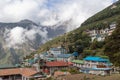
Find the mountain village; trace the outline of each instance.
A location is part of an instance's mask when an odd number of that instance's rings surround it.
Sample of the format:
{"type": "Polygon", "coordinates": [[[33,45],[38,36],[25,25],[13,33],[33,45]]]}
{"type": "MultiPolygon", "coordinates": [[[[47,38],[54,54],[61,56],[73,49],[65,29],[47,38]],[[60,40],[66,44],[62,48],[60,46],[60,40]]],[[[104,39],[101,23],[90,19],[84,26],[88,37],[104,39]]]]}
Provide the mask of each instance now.
{"type": "MultiPolygon", "coordinates": [[[[115,74],[119,73],[119,70],[113,66],[113,65],[108,58],[101,57],[97,56],[86,56],[85,58],[81,59],[79,58],[80,56],[78,52],[73,52],[72,54],[68,53],[68,51],[64,48],[60,46],[59,47],[55,47],[51,48],[47,51],[39,54],[34,54],[34,57],[30,59],[24,59],[20,64],[16,64],[16,66],[14,67],[8,67],[0,69],[0,80],[47,80],[47,78],[54,77],[55,80],[69,80],[61,77],[65,76],[69,76],[69,75],[77,73],[82,74],[90,74],[90,76],[93,75],[107,76],[108,75],[115,74]]],[[[101,41],[105,39],[105,37],[111,35],[111,34],[114,30],[116,28],[116,24],[114,23],[109,26],[109,28],[107,28],[99,30],[86,30],[85,32],[90,36],[92,41],[95,39],[98,41],[101,41]]],[[[87,79],[85,75],[84,78],[86,79],[77,79],[80,80],[92,80],[88,78],[87,79]]]]}
{"type": "Polygon", "coordinates": [[[74,0],[17,0],[6,0],[4,3],[4,0],[2,4],[3,10],[1,7],[0,19],[5,18],[0,24],[0,63],[0,80],[120,80],[120,40],[120,0],[108,0],[104,2],[95,0],[90,2],[86,1],[74,0]],[[8,23],[4,23],[8,18],[8,23]],[[17,22],[20,18],[21,22],[17,22]],[[9,48],[5,48],[8,44],[9,48]],[[72,30],[67,29],[72,27],[72,30]],[[30,20],[36,21],[35,23],[30,20]],[[25,20],[21,20],[25,18],[25,20]],[[13,22],[9,22],[13,20],[13,22]]]}

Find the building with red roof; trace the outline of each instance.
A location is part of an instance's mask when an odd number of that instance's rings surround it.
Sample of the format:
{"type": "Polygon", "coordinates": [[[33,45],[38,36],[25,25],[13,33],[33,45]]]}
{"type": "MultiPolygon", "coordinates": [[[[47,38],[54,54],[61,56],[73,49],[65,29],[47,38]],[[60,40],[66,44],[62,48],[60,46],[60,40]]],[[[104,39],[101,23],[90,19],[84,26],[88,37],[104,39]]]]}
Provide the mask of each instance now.
{"type": "Polygon", "coordinates": [[[38,78],[42,77],[42,74],[36,71],[35,69],[31,68],[13,68],[9,69],[0,69],[0,79],[5,80],[27,80],[31,79],[38,78]]]}

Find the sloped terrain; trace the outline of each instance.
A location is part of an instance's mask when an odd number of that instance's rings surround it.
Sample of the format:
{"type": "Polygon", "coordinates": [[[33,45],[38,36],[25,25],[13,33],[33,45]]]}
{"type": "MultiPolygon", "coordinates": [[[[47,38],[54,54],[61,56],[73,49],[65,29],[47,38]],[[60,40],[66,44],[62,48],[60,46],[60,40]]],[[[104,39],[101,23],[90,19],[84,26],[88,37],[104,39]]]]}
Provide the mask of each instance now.
{"type": "MultiPolygon", "coordinates": [[[[99,29],[103,29],[107,27],[112,23],[118,21],[120,18],[120,1],[118,1],[115,3],[103,10],[89,18],[83,23],[82,24],[80,27],[75,30],[65,34],[62,36],[60,36],[50,41],[49,41],[40,47],[40,49],[38,49],[37,53],[39,53],[45,51],[51,47],[54,47],[62,45],[65,47],[68,46],[66,47],[70,49],[68,50],[72,50],[69,52],[78,51],[83,52],[82,50],[90,47],[90,37],[85,34],[84,31],[87,30],[99,29]],[[80,50],[77,50],[78,49],[80,50]]],[[[97,51],[99,51],[98,49],[97,51]]]]}

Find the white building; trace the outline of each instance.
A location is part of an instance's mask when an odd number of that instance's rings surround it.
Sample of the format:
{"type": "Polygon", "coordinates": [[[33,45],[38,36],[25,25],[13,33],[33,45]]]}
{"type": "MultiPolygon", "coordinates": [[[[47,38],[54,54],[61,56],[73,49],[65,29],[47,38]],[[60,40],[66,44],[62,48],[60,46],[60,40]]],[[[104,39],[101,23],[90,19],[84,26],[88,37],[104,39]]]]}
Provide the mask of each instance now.
{"type": "Polygon", "coordinates": [[[116,24],[114,23],[110,25],[110,27],[108,35],[111,35],[114,30],[115,30],[116,26],[116,24]]]}
{"type": "Polygon", "coordinates": [[[109,28],[107,28],[99,30],[90,30],[88,31],[87,29],[86,33],[89,34],[89,35],[91,38],[92,43],[95,39],[98,41],[104,41],[104,40],[106,36],[110,36],[115,29],[116,27],[116,23],[111,23],[113,24],[110,24],[109,28]]]}
{"type": "Polygon", "coordinates": [[[91,38],[91,41],[95,41],[93,40],[97,39],[97,41],[103,41],[105,39],[105,35],[104,32],[105,34],[104,30],[94,30],[90,31],[90,34],[89,34],[91,38]]]}
{"type": "Polygon", "coordinates": [[[56,48],[50,48],[48,55],[49,54],[53,54],[55,58],[56,57],[58,56],[56,55],[65,54],[67,52],[65,48],[58,47],[56,48]]]}
{"type": "Polygon", "coordinates": [[[110,74],[110,72],[112,68],[111,69],[112,63],[109,63],[111,62],[107,59],[106,59],[99,57],[87,56],[89,57],[84,58],[84,64],[81,69],[81,72],[93,74],[100,75],[105,75],[110,74]]]}
{"type": "Polygon", "coordinates": [[[62,61],[69,62],[73,59],[73,55],[71,54],[61,54],[56,57],[57,61],[62,61]]]}

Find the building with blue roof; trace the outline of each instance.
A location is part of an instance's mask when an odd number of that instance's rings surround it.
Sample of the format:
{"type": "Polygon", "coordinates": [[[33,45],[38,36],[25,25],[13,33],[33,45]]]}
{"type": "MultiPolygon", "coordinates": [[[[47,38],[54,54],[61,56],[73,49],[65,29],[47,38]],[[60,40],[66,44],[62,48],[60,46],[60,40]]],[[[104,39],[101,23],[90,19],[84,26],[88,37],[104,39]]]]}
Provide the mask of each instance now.
{"type": "Polygon", "coordinates": [[[68,61],[69,62],[72,58],[73,55],[71,54],[61,54],[57,55],[56,59],[57,57],[57,61],[68,61]]]}
{"type": "Polygon", "coordinates": [[[96,56],[92,57],[94,56],[89,56],[83,59],[86,61],[90,61],[101,62],[109,62],[109,59],[105,59],[100,57],[94,57],[96,56]]]}
{"type": "Polygon", "coordinates": [[[63,58],[68,58],[72,56],[72,54],[61,54],[56,57],[63,58]]]}
{"type": "Polygon", "coordinates": [[[112,63],[110,63],[109,59],[101,58],[103,57],[91,56],[87,56],[87,57],[82,60],[84,60],[84,64],[81,68],[80,71],[85,73],[89,73],[99,75],[105,75],[110,74],[111,68],[112,64],[111,66],[112,63]]]}
{"type": "Polygon", "coordinates": [[[79,55],[79,53],[77,52],[73,52],[73,54],[72,55],[76,57],[80,56],[79,55]]]}

